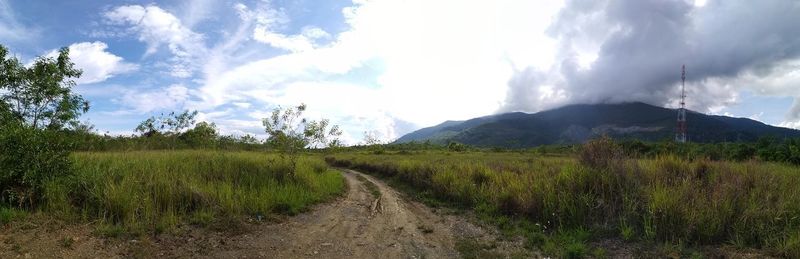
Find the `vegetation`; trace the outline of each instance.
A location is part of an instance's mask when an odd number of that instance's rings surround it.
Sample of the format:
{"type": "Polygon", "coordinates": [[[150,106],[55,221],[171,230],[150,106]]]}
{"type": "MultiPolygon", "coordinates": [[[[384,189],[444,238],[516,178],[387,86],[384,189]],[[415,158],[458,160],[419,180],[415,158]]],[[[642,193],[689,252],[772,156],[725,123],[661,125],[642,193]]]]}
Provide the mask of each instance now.
{"type": "Polygon", "coordinates": [[[75,173],[73,178],[59,178],[45,183],[45,201],[43,210],[66,219],[99,220],[102,225],[114,226],[124,232],[139,233],[168,230],[182,223],[189,222],[203,225],[229,218],[234,219],[244,216],[261,219],[277,214],[295,215],[311,204],[322,201],[344,191],[344,181],[339,173],[329,169],[321,159],[312,157],[302,157],[292,178],[286,178],[286,171],[293,169],[276,155],[269,155],[266,160],[263,153],[245,152],[180,151],[141,151],[131,152],[76,153],[71,157],[75,173]]]}
{"type": "MultiPolygon", "coordinates": [[[[439,204],[451,204],[475,210],[479,216],[509,232],[525,235],[529,245],[541,248],[545,253],[561,257],[604,256],[604,251],[592,248],[589,242],[602,238],[618,238],[631,242],[658,242],[682,245],[714,245],[725,244],[762,249],[779,256],[800,257],[800,148],[800,139],[763,136],[755,142],[682,144],[601,138],[582,145],[549,145],[526,149],[478,148],[457,142],[381,144],[374,132],[365,135],[364,145],[342,148],[338,139],[342,132],[327,120],[312,121],[302,117],[306,105],[276,109],[262,121],[268,138],[263,142],[252,136],[222,136],[213,122],[196,122],[197,111],[174,112],[150,117],[136,127],[138,134],[124,137],[94,134],[92,125],[78,122],[79,116],[88,111],[89,103],[71,90],[82,71],[75,69],[66,47],[55,57],[39,57],[27,68],[0,45],[0,225],[24,217],[30,212],[43,212],[67,220],[98,222],[98,233],[109,236],[167,231],[183,224],[209,226],[228,224],[244,217],[260,220],[282,214],[292,215],[344,191],[344,178],[326,165],[314,152],[325,152],[328,164],[379,174],[416,191],[419,196],[439,204]],[[350,151],[334,155],[329,151],[341,149],[350,151]]],[[[551,137],[534,136],[524,143],[503,143],[513,147],[526,147],[533,143],[550,143],[551,137]]],[[[483,258],[480,246],[462,241],[458,249],[483,258]]],[[[503,127],[509,123],[489,118],[490,123],[500,123],[507,137],[520,133],[503,127]]],[[[717,118],[705,123],[718,128],[733,122],[717,118]]],[[[375,197],[381,196],[377,186],[360,176],[375,197]]],[[[480,131],[468,131],[462,139],[480,138],[480,131]]],[[[644,104],[627,104],[643,117],[644,104]]],[[[440,126],[447,137],[455,123],[440,126]]],[[[63,247],[73,246],[70,240],[63,239],[63,247]]],[[[765,127],[762,132],[784,132],[765,127]]],[[[591,111],[591,107],[580,107],[578,111],[591,111]]],[[[481,129],[495,132],[498,128],[485,127],[481,129]]]]}
{"type": "Polygon", "coordinates": [[[101,135],[90,131],[68,131],[63,134],[73,145],[76,151],[128,151],[161,150],[204,149],[239,151],[264,151],[268,149],[263,142],[251,135],[236,136],[234,135],[221,135],[214,123],[199,122],[192,128],[177,134],[154,134],[147,136],[114,136],[106,134],[101,135]]]}
{"type": "Polygon", "coordinates": [[[61,132],[71,125],[77,125],[77,118],[90,107],[81,96],[73,94],[71,89],[74,84],[73,78],[79,77],[82,72],[74,68],[74,64],[69,59],[69,52],[67,48],[62,48],[57,57],[39,57],[27,68],[17,58],[7,57],[9,51],[0,44],[0,203],[11,204],[21,207],[35,207],[41,199],[43,184],[55,178],[68,176],[70,172],[68,157],[71,146],[61,132]]]}
{"type": "Polygon", "coordinates": [[[730,244],[740,247],[755,247],[782,256],[796,257],[800,255],[800,168],[783,164],[756,162],[728,162],[703,159],[686,160],[673,155],[659,155],[652,158],[631,159],[624,155],[623,148],[608,139],[591,141],[578,151],[579,160],[566,156],[540,156],[527,153],[493,153],[477,152],[457,153],[434,151],[423,151],[417,155],[389,153],[382,155],[367,155],[355,152],[339,154],[325,158],[330,164],[370,172],[413,186],[425,196],[447,203],[473,209],[485,218],[507,230],[527,235],[530,245],[542,248],[546,253],[564,257],[573,255],[595,253],[586,245],[589,240],[606,237],[618,237],[626,240],[697,245],[730,244]]]}
{"type": "Polygon", "coordinates": [[[89,105],[81,96],[72,93],[73,80],[82,74],[70,60],[68,48],[61,49],[57,57],[39,57],[28,67],[15,58],[7,57],[8,50],[0,45],[0,165],[0,224],[25,216],[25,211],[40,211],[68,220],[99,221],[98,233],[115,236],[125,233],[163,232],[183,223],[207,225],[218,221],[249,217],[261,220],[276,214],[296,214],[311,205],[344,191],[344,181],[340,174],[330,170],[321,159],[301,154],[308,147],[327,147],[339,144],[336,137],[342,133],[327,120],[311,121],[300,118],[305,105],[270,120],[264,119],[271,146],[280,153],[244,152],[240,150],[266,150],[264,143],[249,135],[241,137],[221,136],[214,123],[195,121],[197,111],[174,112],[146,119],[136,129],[140,136],[111,136],[94,134],[92,125],[78,122],[78,117],[88,111],[89,105]],[[233,152],[191,150],[177,151],[173,149],[213,149],[238,150],[233,152]],[[285,158],[287,151],[278,147],[291,142],[290,160],[285,158]],[[72,153],[74,150],[126,152],[94,152],[72,153]],[[172,151],[134,151],[168,149],[172,151]]]}
{"type": "Polygon", "coordinates": [[[286,156],[292,164],[296,163],[297,156],[299,152],[307,147],[335,148],[341,145],[338,138],[342,133],[338,126],[334,125],[328,128],[330,122],[326,119],[319,121],[315,121],[302,118],[303,113],[307,107],[304,103],[294,108],[289,108],[283,109],[280,107],[274,109],[269,118],[264,118],[262,122],[268,135],[267,144],[271,147],[279,151],[281,155],[286,156]]]}
{"type": "MultiPolygon", "coordinates": [[[[686,160],[703,159],[715,161],[745,161],[749,160],[777,162],[800,165],[800,138],[780,138],[769,135],[758,138],[756,142],[687,143],[677,144],[671,140],[666,140],[658,142],[647,142],[636,139],[628,139],[614,140],[622,154],[630,158],[646,158],[651,159],[663,156],[675,156],[686,160]]],[[[569,145],[544,145],[531,148],[510,148],[494,147],[490,148],[470,146],[453,142],[447,145],[439,145],[428,142],[412,142],[384,145],[382,149],[407,153],[430,151],[452,151],[461,152],[465,151],[504,152],[522,153],[539,155],[570,156],[577,156],[585,146],[581,144],[569,145]],[[452,147],[459,146],[458,150],[452,147]]],[[[355,146],[347,149],[353,151],[362,151],[365,146],[355,146]]]]}

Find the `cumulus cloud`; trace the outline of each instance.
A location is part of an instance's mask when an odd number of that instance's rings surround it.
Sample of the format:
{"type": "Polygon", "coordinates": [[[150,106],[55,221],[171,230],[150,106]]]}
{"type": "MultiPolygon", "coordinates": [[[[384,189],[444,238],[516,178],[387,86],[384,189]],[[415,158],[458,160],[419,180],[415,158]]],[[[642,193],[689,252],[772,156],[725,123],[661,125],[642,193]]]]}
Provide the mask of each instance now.
{"type": "Polygon", "coordinates": [[[291,21],[280,9],[259,7],[251,8],[240,3],[235,6],[245,24],[250,20],[253,39],[289,52],[275,57],[217,66],[207,74],[203,85],[198,91],[204,107],[223,106],[232,102],[252,102],[274,105],[295,105],[301,101],[308,103],[310,108],[319,107],[319,115],[341,120],[346,131],[356,142],[365,129],[378,130],[388,141],[420,126],[426,126],[450,119],[465,119],[488,114],[496,110],[506,94],[505,84],[513,72],[512,64],[545,65],[549,62],[554,41],[541,33],[546,29],[550,18],[560,7],[558,2],[538,3],[514,1],[502,1],[492,8],[479,1],[358,1],[342,11],[348,28],[334,36],[310,23],[297,34],[283,34],[284,26],[291,21]],[[375,78],[366,83],[352,84],[330,79],[356,77],[363,70],[371,71],[366,76],[375,78]],[[353,105],[352,110],[340,107],[353,105]]]}
{"type": "MultiPolygon", "coordinates": [[[[116,75],[131,72],[139,68],[137,65],[125,62],[123,58],[106,51],[108,47],[106,43],[97,41],[98,42],[84,42],[71,44],[68,48],[70,52],[70,57],[77,67],[83,71],[82,76],[76,80],[76,84],[89,84],[102,82],[116,75]]],[[[57,56],[57,51],[54,50],[46,55],[52,57],[57,56]]]]}
{"type": "Polygon", "coordinates": [[[192,76],[195,69],[196,58],[204,55],[206,51],[202,35],[195,32],[183,25],[181,21],[171,13],[166,11],[155,5],[145,6],[137,5],[119,6],[103,15],[114,24],[128,25],[133,32],[138,34],[138,39],[148,45],[145,55],[153,55],[162,45],[166,45],[173,56],[170,60],[170,72],[173,77],[186,78],[192,76]]]}
{"type": "Polygon", "coordinates": [[[509,92],[537,93],[539,89],[556,87],[566,95],[561,101],[536,100],[524,95],[509,95],[502,110],[534,111],[570,103],[585,103],[641,101],[659,105],[674,103],[680,80],[680,66],[686,63],[690,107],[703,111],[711,111],[736,100],[736,90],[744,88],[776,94],[793,95],[797,93],[775,81],[772,86],[752,85],[747,82],[771,81],[777,79],[769,75],[786,69],[787,62],[800,57],[800,27],[796,26],[800,9],[800,4],[790,0],[748,1],[708,1],[699,6],[685,1],[638,0],[606,1],[573,0],[567,2],[549,29],[549,34],[558,40],[558,51],[556,60],[550,68],[537,71],[522,71],[518,73],[544,73],[546,78],[527,76],[532,79],[522,82],[511,81],[509,92]]]}

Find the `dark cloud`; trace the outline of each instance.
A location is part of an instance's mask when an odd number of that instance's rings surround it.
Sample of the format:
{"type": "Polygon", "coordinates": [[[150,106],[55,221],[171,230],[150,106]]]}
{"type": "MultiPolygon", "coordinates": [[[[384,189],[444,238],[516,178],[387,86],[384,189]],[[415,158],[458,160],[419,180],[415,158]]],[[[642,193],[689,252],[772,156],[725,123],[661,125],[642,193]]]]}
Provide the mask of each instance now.
{"type": "MultiPolygon", "coordinates": [[[[550,27],[549,34],[559,41],[558,63],[548,71],[521,70],[509,83],[509,94],[501,111],[534,111],[570,103],[589,103],[639,101],[660,105],[672,104],[677,95],[681,64],[687,65],[687,87],[692,95],[690,100],[691,108],[705,110],[728,103],[735,98],[737,84],[732,80],[721,83],[720,79],[735,79],[744,72],[754,75],[769,75],[773,69],[784,61],[800,58],[800,0],[771,0],[755,1],[741,0],[709,1],[704,7],[698,8],[691,3],[680,0],[624,0],[608,1],[572,0],[567,2],[550,27]],[[544,82],[564,91],[565,98],[546,99],[529,96],[539,94],[544,82]],[[597,52],[597,59],[588,67],[580,67],[578,55],[585,51],[597,52]]],[[[795,97],[800,93],[783,93],[795,97]]]]}

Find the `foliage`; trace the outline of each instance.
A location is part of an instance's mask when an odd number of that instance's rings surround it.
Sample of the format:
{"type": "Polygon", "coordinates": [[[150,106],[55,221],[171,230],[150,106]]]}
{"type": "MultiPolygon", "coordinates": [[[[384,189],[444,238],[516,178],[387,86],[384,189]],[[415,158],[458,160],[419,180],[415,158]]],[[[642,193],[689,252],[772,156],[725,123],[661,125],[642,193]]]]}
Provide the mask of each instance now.
{"type": "Polygon", "coordinates": [[[7,58],[8,49],[0,45],[0,92],[0,102],[5,103],[0,108],[0,112],[7,114],[2,117],[11,117],[37,129],[45,128],[50,129],[60,129],[72,122],[89,109],[89,104],[81,96],[72,93],[71,88],[75,85],[73,78],[79,78],[83,71],[74,68],[74,64],[70,61],[68,48],[62,48],[59,52],[57,57],[38,57],[30,67],[25,67],[17,58],[7,58]]]}
{"type": "Polygon", "coordinates": [[[194,148],[211,147],[214,145],[218,137],[218,131],[215,123],[200,122],[193,128],[183,133],[179,137],[179,139],[184,141],[194,148]]]}
{"type": "Polygon", "coordinates": [[[39,203],[44,183],[53,179],[70,175],[69,161],[68,157],[71,146],[59,132],[34,129],[18,124],[0,126],[0,191],[0,202],[8,204],[12,204],[21,207],[32,207],[39,203]]]}
{"type": "Polygon", "coordinates": [[[61,131],[70,126],[75,127],[79,125],[77,118],[89,109],[89,104],[79,95],[73,94],[71,89],[75,84],[72,78],[78,78],[82,72],[75,68],[69,57],[68,48],[62,48],[56,57],[39,57],[27,68],[18,59],[7,57],[9,51],[0,44],[0,202],[21,207],[32,207],[38,205],[40,200],[45,183],[53,179],[68,176],[71,171],[68,156],[72,146],[61,131]]]}
{"type": "MultiPolygon", "coordinates": [[[[123,151],[146,150],[168,150],[191,149],[207,149],[237,151],[264,151],[266,148],[261,141],[249,135],[238,136],[234,135],[217,135],[212,137],[207,128],[193,133],[191,129],[180,135],[164,135],[156,134],[149,137],[139,136],[115,136],[90,132],[69,131],[64,134],[71,142],[75,143],[75,151],[123,151]],[[206,132],[202,134],[195,133],[206,132]]],[[[202,128],[206,126],[200,126],[203,122],[196,124],[202,128]]],[[[213,126],[210,122],[207,126],[213,128],[213,126]]]]}
{"type": "Polygon", "coordinates": [[[447,147],[449,151],[454,152],[463,152],[467,150],[467,146],[463,144],[456,142],[450,142],[447,147]]]}
{"type": "Polygon", "coordinates": [[[325,119],[318,121],[313,121],[302,117],[307,107],[304,103],[296,107],[284,109],[280,107],[275,108],[269,118],[264,118],[262,122],[266,132],[269,136],[267,142],[269,146],[275,149],[283,156],[289,160],[291,165],[295,165],[299,152],[307,147],[335,148],[341,145],[338,139],[342,132],[337,125],[329,126],[329,121],[325,119]]]}
{"type": "Polygon", "coordinates": [[[162,114],[157,117],[153,116],[141,122],[134,130],[143,136],[166,135],[178,135],[186,129],[194,125],[196,121],[195,118],[198,113],[197,111],[189,111],[187,110],[180,113],[171,112],[167,115],[162,114]]]}
{"type": "Polygon", "coordinates": [[[755,142],[713,143],[689,143],[679,144],[669,141],[648,143],[635,140],[622,141],[619,145],[623,148],[624,153],[633,157],[645,157],[652,158],[665,155],[673,155],[690,159],[702,159],[719,160],[742,161],[754,159],[763,161],[782,162],[800,165],[800,138],[790,138],[782,139],[772,136],[765,136],[760,138],[755,142]]]}

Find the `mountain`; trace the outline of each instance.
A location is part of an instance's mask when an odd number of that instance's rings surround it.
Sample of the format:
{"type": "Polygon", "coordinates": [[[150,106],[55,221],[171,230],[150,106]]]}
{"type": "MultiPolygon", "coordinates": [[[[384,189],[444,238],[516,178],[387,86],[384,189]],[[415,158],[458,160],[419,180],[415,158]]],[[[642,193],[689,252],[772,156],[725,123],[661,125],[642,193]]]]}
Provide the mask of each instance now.
{"type": "MultiPolygon", "coordinates": [[[[654,141],[674,138],[677,114],[676,110],[651,105],[639,102],[628,103],[614,104],[571,105],[531,114],[518,112],[486,116],[463,121],[447,121],[435,126],[421,129],[405,135],[394,142],[398,143],[431,141],[433,143],[445,143],[452,141],[479,146],[526,147],[548,144],[568,144],[579,143],[601,135],[607,135],[614,138],[636,139],[654,141]]],[[[712,115],[708,115],[687,110],[687,134],[690,142],[753,141],[764,135],[772,135],[778,137],[800,137],[800,131],[792,129],[771,126],[751,119],[712,115]]]]}

